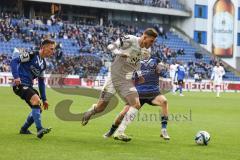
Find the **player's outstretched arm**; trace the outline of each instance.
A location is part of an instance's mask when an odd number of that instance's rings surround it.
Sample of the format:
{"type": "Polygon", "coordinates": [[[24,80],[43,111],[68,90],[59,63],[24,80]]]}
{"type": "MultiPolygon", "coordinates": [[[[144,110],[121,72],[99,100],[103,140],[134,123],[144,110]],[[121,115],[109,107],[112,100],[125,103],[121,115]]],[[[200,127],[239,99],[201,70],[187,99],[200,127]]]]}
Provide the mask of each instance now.
{"type": "Polygon", "coordinates": [[[132,43],[132,41],[131,36],[125,36],[118,38],[116,41],[108,45],[107,48],[109,50],[114,54],[117,55],[122,54],[124,53],[120,52],[120,48],[122,49],[126,49],[130,47],[132,43]]]}
{"type": "Polygon", "coordinates": [[[47,110],[48,108],[48,104],[46,96],[46,91],[45,87],[46,89],[44,79],[43,77],[39,77],[38,80],[38,85],[41,97],[43,104],[44,109],[47,110]]]}

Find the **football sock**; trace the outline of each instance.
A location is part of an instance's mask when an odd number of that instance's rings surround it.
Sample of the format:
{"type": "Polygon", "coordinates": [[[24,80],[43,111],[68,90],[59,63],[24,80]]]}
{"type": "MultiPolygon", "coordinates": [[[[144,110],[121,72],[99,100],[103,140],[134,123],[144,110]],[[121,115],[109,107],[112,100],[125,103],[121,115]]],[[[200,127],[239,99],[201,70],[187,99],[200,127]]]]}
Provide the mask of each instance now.
{"type": "Polygon", "coordinates": [[[220,96],[220,87],[219,86],[216,88],[217,92],[217,96],[220,96]]]}
{"type": "Polygon", "coordinates": [[[180,92],[181,95],[182,93],[182,86],[179,86],[180,92]]]}
{"type": "Polygon", "coordinates": [[[175,91],[176,93],[179,89],[179,88],[178,86],[175,91]]]}
{"type": "Polygon", "coordinates": [[[22,127],[23,130],[27,130],[34,122],[33,116],[32,115],[32,111],[28,116],[23,126],[22,127]]]}
{"type": "Polygon", "coordinates": [[[38,132],[40,130],[43,128],[41,122],[41,112],[40,114],[41,110],[39,106],[37,107],[38,106],[34,106],[32,109],[32,114],[34,121],[35,124],[38,132]]]}
{"type": "Polygon", "coordinates": [[[130,107],[128,111],[125,115],[123,119],[116,132],[120,133],[124,133],[124,130],[125,132],[127,126],[133,121],[134,121],[134,119],[136,116],[138,112],[138,109],[134,108],[135,107],[130,107]]]}
{"type": "Polygon", "coordinates": [[[110,129],[111,134],[112,133],[115,132],[118,127],[118,126],[113,124],[110,129]]]}
{"type": "Polygon", "coordinates": [[[175,89],[176,91],[176,86],[175,85],[171,86],[173,87],[172,90],[172,92],[176,92],[175,89]]]}
{"type": "Polygon", "coordinates": [[[166,129],[167,128],[168,118],[167,116],[163,116],[162,115],[161,120],[162,129],[166,129]]]}

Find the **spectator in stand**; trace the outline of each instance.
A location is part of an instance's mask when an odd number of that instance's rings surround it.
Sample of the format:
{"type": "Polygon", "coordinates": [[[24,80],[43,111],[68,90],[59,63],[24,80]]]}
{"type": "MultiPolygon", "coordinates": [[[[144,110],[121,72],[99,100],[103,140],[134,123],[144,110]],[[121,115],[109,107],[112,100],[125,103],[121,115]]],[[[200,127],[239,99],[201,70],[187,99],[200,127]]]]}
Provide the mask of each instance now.
{"type": "Polygon", "coordinates": [[[185,55],[185,53],[184,48],[180,48],[177,52],[178,55],[185,55]]]}
{"type": "Polygon", "coordinates": [[[165,31],[162,26],[160,26],[158,32],[159,30],[159,34],[162,38],[167,39],[167,36],[165,31]]]}

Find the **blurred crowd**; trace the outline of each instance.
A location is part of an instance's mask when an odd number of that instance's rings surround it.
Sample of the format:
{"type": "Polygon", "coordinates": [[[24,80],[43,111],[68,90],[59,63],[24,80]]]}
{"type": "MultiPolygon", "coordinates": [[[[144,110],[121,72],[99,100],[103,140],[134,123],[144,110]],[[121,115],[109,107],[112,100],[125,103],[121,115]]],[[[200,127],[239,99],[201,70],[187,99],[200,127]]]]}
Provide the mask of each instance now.
{"type": "MultiPolygon", "coordinates": [[[[46,73],[55,73],[79,75],[81,77],[86,77],[90,75],[99,75],[106,76],[109,69],[105,64],[108,62],[112,62],[114,58],[112,54],[107,49],[107,45],[118,39],[120,37],[128,34],[132,34],[137,36],[141,36],[143,31],[142,29],[136,26],[122,25],[116,25],[110,24],[109,26],[105,26],[93,25],[95,26],[84,25],[68,24],[62,23],[62,20],[52,15],[47,21],[52,21],[45,24],[40,20],[36,19],[29,20],[23,18],[16,14],[1,13],[0,18],[0,42],[7,42],[13,39],[18,39],[22,40],[22,43],[31,44],[33,47],[29,50],[37,49],[40,43],[43,39],[48,38],[59,40],[69,40],[72,44],[66,47],[76,47],[79,49],[73,55],[68,53],[68,50],[63,50],[63,45],[59,42],[56,49],[56,53],[54,57],[48,60],[47,59],[48,68],[46,73]],[[49,31],[54,25],[57,29],[54,31],[49,31]]],[[[202,61],[202,55],[199,53],[195,53],[195,57],[199,61],[193,60],[185,63],[186,70],[188,71],[187,75],[191,78],[197,77],[197,74],[204,79],[210,79],[212,69],[214,62],[208,64],[202,61]]],[[[152,48],[152,53],[153,57],[157,58],[161,61],[169,64],[179,56],[183,56],[186,54],[184,48],[180,48],[176,50],[172,49],[168,46],[156,42],[152,48]]],[[[9,62],[12,58],[4,53],[0,53],[0,72],[6,72],[10,71],[9,62]]],[[[160,36],[164,39],[168,39],[166,29],[159,25],[155,25],[154,28],[158,31],[160,36]]],[[[168,72],[164,76],[169,77],[168,72]]],[[[22,50],[18,48],[17,50],[22,50]]]]}
{"type": "Polygon", "coordinates": [[[175,8],[176,5],[178,5],[177,1],[165,0],[99,0],[101,1],[112,2],[125,3],[139,5],[151,6],[155,7],[166,8],[175,8]]]}
{"type": "Polygon", "coordinates": [[[3,54],[0,53],[0,72],[9,72],[10,70],[10,62],[12,58],[11,56],[3,54]]]}

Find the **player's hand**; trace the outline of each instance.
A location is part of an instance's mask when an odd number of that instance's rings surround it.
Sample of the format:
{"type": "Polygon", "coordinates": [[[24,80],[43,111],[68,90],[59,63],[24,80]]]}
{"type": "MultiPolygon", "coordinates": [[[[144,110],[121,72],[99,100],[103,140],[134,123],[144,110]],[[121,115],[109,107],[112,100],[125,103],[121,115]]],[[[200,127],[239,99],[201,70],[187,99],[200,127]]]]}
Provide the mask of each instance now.
{"type": "Polygon", "coordinates": [[[17,86],[21,84],[21,82],[20,78],[16,78],[18,79],[14,79],[14,84],[17,86]]]}
{"type": "Polygon", "coordinates": [[[145,82],[145,80],[143,76],[139,76],[141,77],[138,77],[138,84],[141,84],[145,82]]]}
{"type": "Polygon", "coordinates": [[[44,110],[48,110],[49,105],[47,101],[45,101],[44,100],[43,105],[44,110]]]}

